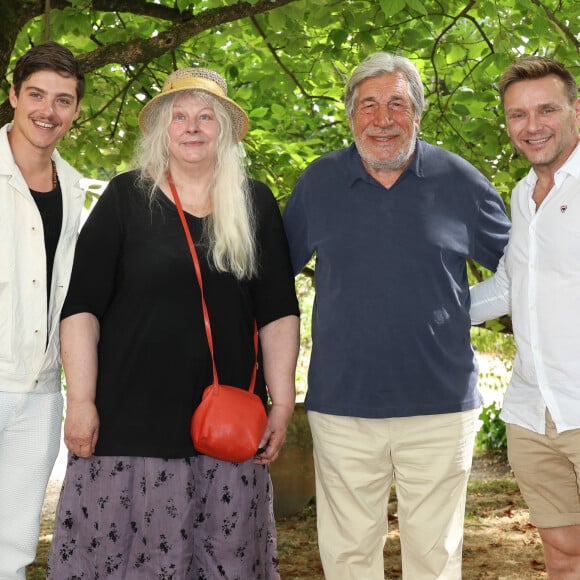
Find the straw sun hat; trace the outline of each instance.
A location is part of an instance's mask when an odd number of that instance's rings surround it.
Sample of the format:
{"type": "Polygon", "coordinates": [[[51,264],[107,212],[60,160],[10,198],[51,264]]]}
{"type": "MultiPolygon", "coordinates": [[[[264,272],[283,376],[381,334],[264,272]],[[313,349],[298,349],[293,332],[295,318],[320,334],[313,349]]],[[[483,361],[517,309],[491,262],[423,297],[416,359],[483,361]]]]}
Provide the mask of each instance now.
{"type": "Polygon", "coordinates": [[[166,96],[182,91],[189,90],[201,91],[214,97],[222,104],[230,116],[232,122],[234,134],[241,141],[248,131],[249,119],[244,110],[231,99],[227,97],[227,84],[224,78],[215,71],[202,68],[185,68],[173,72],[164,83],[161,93],[154,96],[144,107],[139,116],[139,123],[141,130],[145,133],[149,130],[158,114],[159,105],[166,96]]]}

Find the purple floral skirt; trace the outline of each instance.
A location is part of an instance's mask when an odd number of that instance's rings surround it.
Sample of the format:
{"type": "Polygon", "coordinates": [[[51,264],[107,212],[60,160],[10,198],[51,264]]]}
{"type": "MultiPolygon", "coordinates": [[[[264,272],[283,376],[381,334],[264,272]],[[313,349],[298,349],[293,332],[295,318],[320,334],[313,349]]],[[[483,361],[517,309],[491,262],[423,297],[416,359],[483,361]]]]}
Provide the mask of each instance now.
{"type": "Polygon", "coordinates": [[[182,459],[94,456],[88,460],[70,456],[55,519],[55,525],[47,572],[47,580],[215,580],[276,580],[280,579],[273,510],[272,485],[267,467],[255,465],[250,461],[238,464],[220,461],[203,455],[182,459]]]}

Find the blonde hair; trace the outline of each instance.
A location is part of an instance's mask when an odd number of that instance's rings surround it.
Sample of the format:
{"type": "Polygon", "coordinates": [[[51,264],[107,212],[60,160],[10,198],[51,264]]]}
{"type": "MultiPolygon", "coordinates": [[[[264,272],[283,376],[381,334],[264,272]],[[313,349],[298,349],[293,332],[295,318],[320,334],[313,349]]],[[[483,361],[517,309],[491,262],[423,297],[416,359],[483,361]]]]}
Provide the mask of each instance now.
{"type": "MultiPolygon", "coordinates": [[[[193,90],[188,92],[205,104],[213,107],[219,126],[217,156],[210,193],[212,208],[211,214],[204,219],[204,238],[208,245],[208,259],[217,271],[231,273],[239,280],[251,278],[257,273],[257,255],[255,235],[255,216],[249,188],[249,183],[244,163],[242,145],[236,143],[231,117],[219,100],[205,93],[193,90]]],[[[166,96],[160,103],[155,123],[150,126],[147,133],[142,135],[138,142],[134,161],[140,170],[139,181],[147,191],[151,204],[159,194],[159,186],[164,180],[169,164],[168,146],[169,142],[168,130],[172,117],[173,102],[182,91],[166,96]]]]}
{"type": "Polygon", "coordinates": [[[503,105],[506,91],[512,84],[526,80],[534,80],[541,79],[549,75],[554,75],[561,79],[564,84],[567,98],[570,105],[573,105],[578,97],[578,85],[573,75],[567,70],[563,64],[553,58],[538,56],[525,56],[520,58],[506,68],[500,80],[499,86],[500,98],[503,105]]]}

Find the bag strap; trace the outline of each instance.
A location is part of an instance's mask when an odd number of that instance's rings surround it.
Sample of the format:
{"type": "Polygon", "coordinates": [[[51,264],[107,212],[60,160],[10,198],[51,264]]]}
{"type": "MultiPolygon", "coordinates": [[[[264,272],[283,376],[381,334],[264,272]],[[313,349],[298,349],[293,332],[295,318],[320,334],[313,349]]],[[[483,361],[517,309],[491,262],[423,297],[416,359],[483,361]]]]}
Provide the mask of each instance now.
{"type": "MultiPolygon", "coordinates": [[[[168,170],[166,177],[172,193],[185,234],[193,261],[196,275],[200,290],[205,329],[212,362],[213,382],[216,386],[219,385],[217,370],[215,363],[213,340],[209,315],[205,298],[201,272],[198,256],[184,212],[170,172],[168,170]]],[[[254,322],[254,340],[255,362],[250,383],[249,392],[253,393],[256,381],[258,349],[258,333],[256,320],[254,322]]]]}

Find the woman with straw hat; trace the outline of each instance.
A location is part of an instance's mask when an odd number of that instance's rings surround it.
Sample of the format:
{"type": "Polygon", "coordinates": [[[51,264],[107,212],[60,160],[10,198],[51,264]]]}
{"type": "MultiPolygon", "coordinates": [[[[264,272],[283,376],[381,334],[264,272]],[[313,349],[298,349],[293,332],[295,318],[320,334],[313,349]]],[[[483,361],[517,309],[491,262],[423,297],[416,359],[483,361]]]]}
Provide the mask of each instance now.
{"type": "Polygon", "coordinates": [[[95,206],[80,234],[69,292],[62,314],[61,339],[67,386],[67,412],[64,431],[70,454],[57,514],[47,577],[57,580],[72,578],[279,579],[271,483],[267,465],[278,456],[294,406],[294,375],[298,344],[298,310],[287,246],[277,205],[267,186],[246,176],[240,142],[248,130],[248,116],[228,95],[225,80],[214,71],[190,67],[170,74],[161,92],[145,105],[138,120],[143,134],[138,147],[138,169],[115,176],[95,206]],[[212,361],[205,332],[200,290],[176,203],[180,202],[199,258],[220,383],[247,387],[255,359],[253,339],[254,319],[260,331],[260,362],[255,391],[265,397],[267,387],[272,403],[260,445],[264,452],[247,461],[234,464],[197,453],[190,438],[190,418],[212,376],[212,361]]]}

